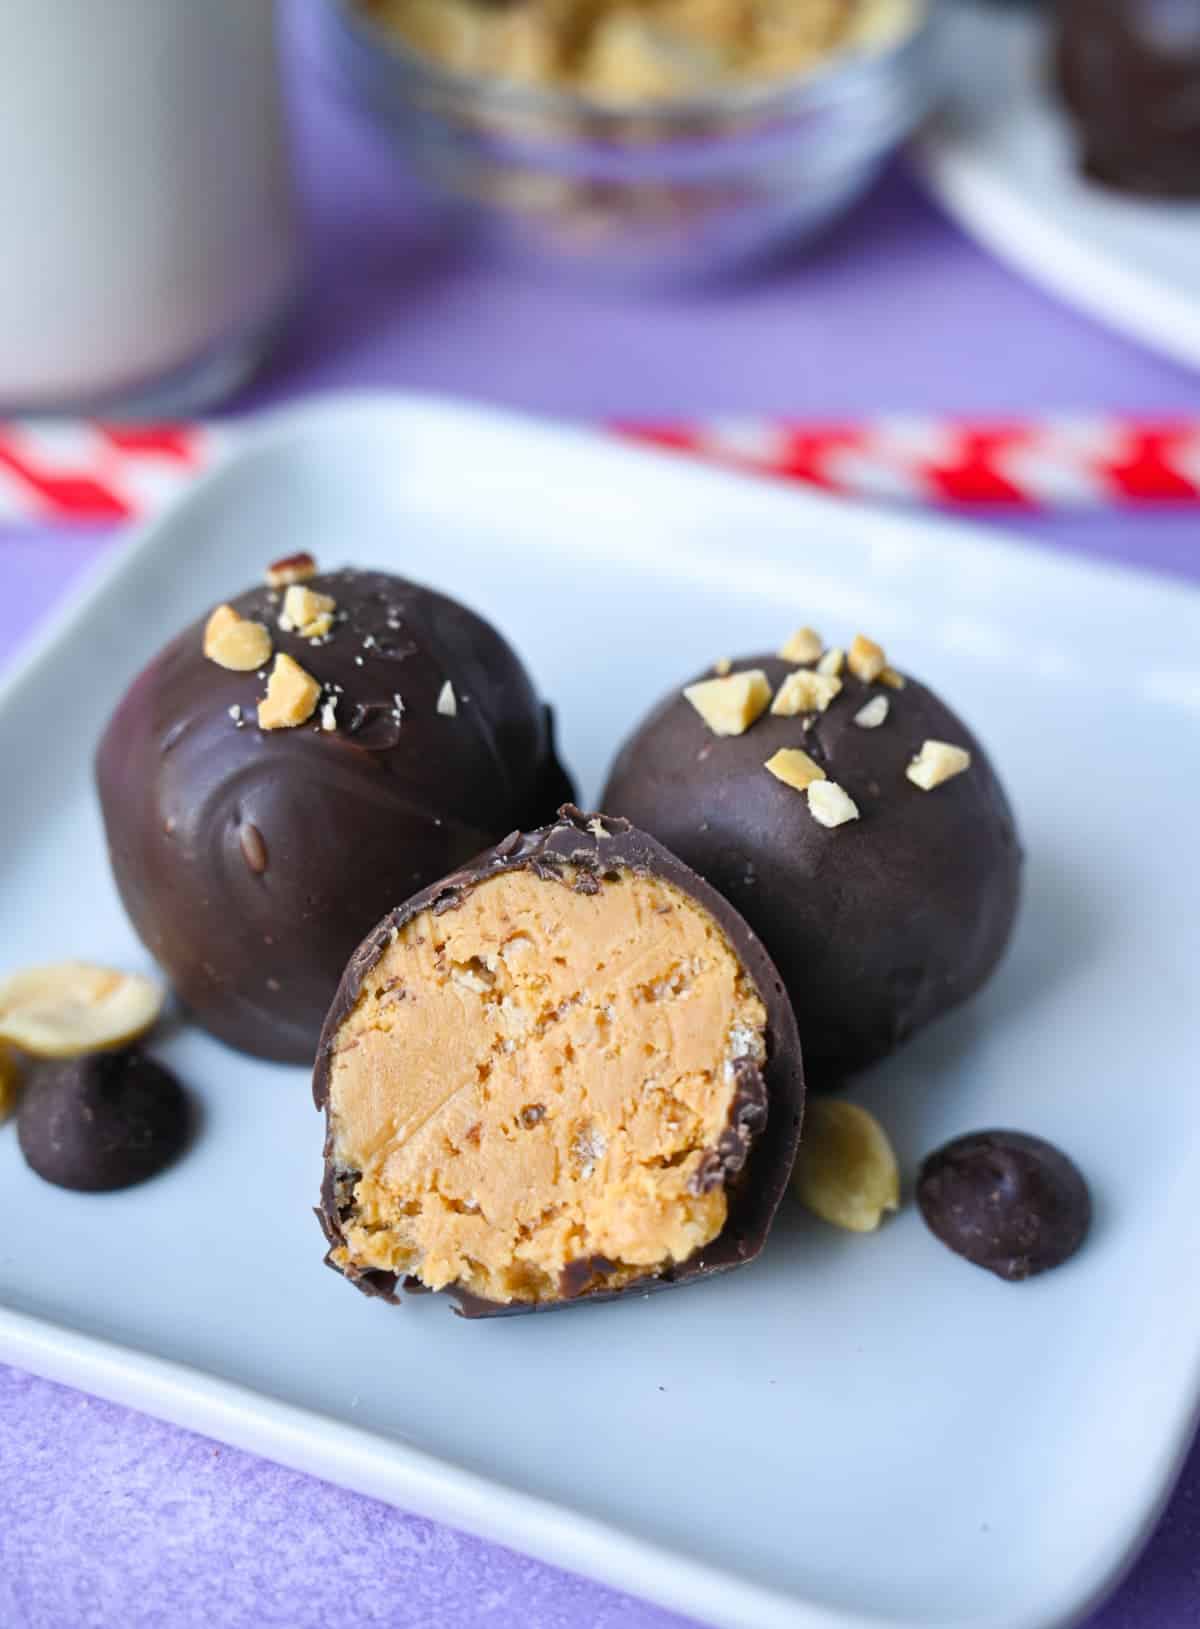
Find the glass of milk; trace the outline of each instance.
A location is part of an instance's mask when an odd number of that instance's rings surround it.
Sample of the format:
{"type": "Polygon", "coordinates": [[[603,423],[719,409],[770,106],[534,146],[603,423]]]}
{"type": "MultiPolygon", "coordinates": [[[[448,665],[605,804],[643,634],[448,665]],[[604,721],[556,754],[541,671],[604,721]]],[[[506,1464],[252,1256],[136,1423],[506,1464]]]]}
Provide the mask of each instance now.
{"type": "Polygon", "coordinates": [[[235,389],[258,364],[293,300],[299,264],[278,73],[275,0],[0,0],[0,380],[0,413],[79,411],[171,416],[197,412],[235,389]]]}

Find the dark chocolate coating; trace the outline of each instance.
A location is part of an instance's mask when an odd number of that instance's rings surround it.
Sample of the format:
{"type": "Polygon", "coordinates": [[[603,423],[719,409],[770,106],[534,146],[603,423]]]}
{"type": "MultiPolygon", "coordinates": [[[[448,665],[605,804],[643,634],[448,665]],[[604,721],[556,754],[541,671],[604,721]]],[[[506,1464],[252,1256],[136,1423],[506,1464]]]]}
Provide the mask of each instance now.
{"type": "MultiPolygon", "coordinates": [[[[581,870],[574,887],[588,893],[613,884],[609,872],[659,877],[698,904],[716,922],[763,1003],[767,1014],[765,1065],[742,1060],[729,1124],[710,1160],[704,1177],[709,1187],[723,1181],[728,1189],[728,1217],[721,1234],[694,1256],[659,1275],[645,1277],[614,1291],[605,1288],[605,1260],[596,1256],[570,1264],[563,1277],[559,1301],[495,1304],[460,1290],[450,1290],[464,1316],[481,1317],[543,1310],[584,1300],[598,1301],[675,1286],[748,1263],[760,1253],[792,1170],[799,1141],[804,1099],[804,1076],[795,1021],[780,978],[758,938],[727,901],[651,837],[608,815],[588,816],[566,804],[556,824],[528,834],[517,832],[464,868],[419,893],[385,917],[351,957],[324,1026],[313,1079],[314,1101],[326,1111],[325,1173],[318,1217],[332,1249],[343,1242],[339,1192],[358,1175],[336,1170],[328,1108],[331,1057],[338,1029],[355,1007],[363,982],[400,928],[423,910],[450,911],[478,884],[507,872],[528,870],[552,886],[568,886],[561,876],[564,866],[581,870]],[[604,830],[599,836],[588,823],[598,819],[604,830]]],[[[365,1294],[398,1300],[396,1275],[370,1271],[346,1276],[365,1294]]]]}
{"type": "Polygon", "coordinates": [[[97,775],[114,876],[133,924],[201,1025],[236,1048],[286,1062],[311,1063],[323,1019],[347,958],[387,901],[405,897],[514,828],[548,818],[571,788],[554,752],[551,721],[518,657],[495,629],[454,600],[389,574],[344,570],[315,576],[306,586],[334,597],[348,616],[324,645],[281,630],[265,585],[230,601],[240,614],[270,627],[275,653],[287,652],[321,684],[339,686],[336,731],[322,730],[318,714],[300,727],[262,732],[255,711],[266,685],[255,674],[228,671],[203,656],[204,617],[176,637],[134,682],[115,712],[99,747],[97,775]],[[436,702],[446,679],[457,694],[457,715],[439,715],[436,702]],[[229,714],[240,706],[242,727],[229,714]]]}
{"type": "Polygon", "coordinates": [[[1059,88],[1080,132],[1082,169],[1092,179],[1127,192],[1153,197],[1200,198],[1200,8],[1190,0],[1143,0],[1060,0],[1056,66],[1059,88]]]}
{"type": "Polygon", "coordinates": [[[1021,1133],[998,1130],[964,1135],[933,1153],[923,1162],[917,1188],[918,1204],[927,1226],[949,1249],[1007,1281],[1019,1281],[1061,1265],[1081,1247],[1091,1223],[1091,1201],[1087,1184],[1076,1166],[1058,1149],[1041,1139],[1021,1133]]]}
{"type": "MultiPolygon", "coordinates": [[[[889,1053],[915,1031],[976,991],[994,969],[1009,939],[1018,901],[1021,854],[1008,801],[979,743],[931,691],[910,678],[902,691],[870,685],[843,672],[843,691],[807,730],[802,719],[764,715],[740,737],[714,736],[679,688],[670,693],[628,739],[614,763],[602,800],[605,807],[651,832],[732,901],[763,941],[786,983],[797,1016],[809,1085],[828,1086],[889,1053]],[[766,772],[766,761],[785,746],[804,749],[855,800],[861,819],[830,830],[813,819],[806,796],[766,772]],[[929,792],[907,781],[905,769],[927,737],[963,746],[972,753],[971,769],[929,792]],[[888,697],[889,714],[883,726],[866,730],[852,721],[862,705],[875,694],[888,697]]],[[[751,657],[735,664],[738,671],[762,667],[775,691],[795,665],[773,657],[751,657]]]]}
{"type": "Polygon", "coordinates": [[[95,1053],[40,1065],[21,1096],[17,1125],[19,1143],[26,1161],[41,1178],[60,1187],[91,1193],[130,1187],[159,1173],[181,1153],[189,1136],[188,1098],[172,1073],[140,1051],[133,1049],[119,1052],[95,1053]]]}

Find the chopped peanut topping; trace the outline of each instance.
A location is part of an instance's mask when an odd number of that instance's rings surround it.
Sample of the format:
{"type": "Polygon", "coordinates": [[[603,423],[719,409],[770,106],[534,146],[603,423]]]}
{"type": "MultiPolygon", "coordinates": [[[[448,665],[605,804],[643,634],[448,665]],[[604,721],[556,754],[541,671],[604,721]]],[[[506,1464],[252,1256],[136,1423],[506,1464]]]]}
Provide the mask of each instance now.
{"type": "Polygon", "coordinates": [[[832,647],[826,651],[817,664],[817,673],[837,676],[841,674],[845,660],[845,651],[840,647],[832,647]]]}
{"type": "Polygon", "coordinates": [[[808,785],[807,794],[810,811],[814,819],[821,825],[831,829],[859,818],[859,809],[843,788],[836,783],[826,780],[820,780],[808,785]]]}
{"type": "Polygon", "coordinates": [[[971,754],[959,746],[927,738],[918,754],[907,767],[906,776],[914,784],[927,791],[966,771],[971,765],[971,754]]]}
{"type": "Polygon", "coordinates": [[[771,707],[772,714],[787,717],[813,712],[824,712],[842,688],[841,680],[836,677],[802,669],[788,675],[777,692],[771,707]]]}
{"type": "Polygon", "coordinates": [[[778,652],[779,657],[787,661],[802,664],[818,662],[825,647],[820,635],[810,627],[803,627],[794,631],[778,652]]]}
{"type": "Polygon", "coordinates": [[[451,681],[447,679],[444,683],[437,699],[436,710],[439,715],[452,717],[457,715],[458,708],[457,699],[451,681]]]}
{"type": "Polygon", "coordinates": [[[904,689],[907,681],[903,675],[891,666],[887,666],[879,673],[879,682],[893,689],[900,690],[904,689]]]}
{"type": "Polygon", "coordinates": [[[267,696],[258,704],[258,722],[263,731],[301,726],[311,717],[321,696],[321,685],[287,654],[280,653],[276,658],[268,683],[267,696]]]}
{"type": "Polygon", "coordinates": [[[685,688],[683,694],[711,730],[719,736],[735,736],[744,733],[764,711],[771,699],[771,688],[762,669],[749,671],[696,683],[685,688]]]}
{"type": "Polygon", "coordinates": [[[333,597],[313,591],[299,583],[287,587],[279,617],[279,627],[285,631],[296,631],[304,637],[323,637],[331,628],[333,614],[338,604],[333,597]]]}
{"type": "Polygon", "coordinates": [[[825,780],[825,771],[802,749],[785,748],[779,750],[763,765],[773,776],[784,784],[802,792],[815,782],[825,780]]]}
{"type": "Polygon", "coordinates": [[[875,695],[854,716],[854,723],[862,728],[871,729],[881,726],[886,720],[889,710],[889,699],[880,695],[875,695]]]}
{"type": "Polygon", "coordinates": [[[848,653],[847,663],[852,673],[865,682],[874,682],[880,676],[887,664],[883,648],[863,635],[858,633],[848,653]]]}
{"type": "Polygon", "coordinates": [[[209,617],[204,631],[203,650],[205,657],[228,670],[242,672],[257,670],[269,659],[272,650],[270,634],[264,624],[244,619],[229,604],[221,604],[209,617]]]}
{"type": "Polygon", "coordinates": [[[317,563],[311,554],[304,552],[279,559],[268,566],[265,575],[266,581],[271,588],[279,588],[306,581],[316,573],[317,563]]]}
{"type": "Polygon", "coordinates": [[[713,665],[715,673],[719,676],[725,676],[729,674],[732,668],[732,663],[730,658],[726,657],[720,657],[713,665]]]}

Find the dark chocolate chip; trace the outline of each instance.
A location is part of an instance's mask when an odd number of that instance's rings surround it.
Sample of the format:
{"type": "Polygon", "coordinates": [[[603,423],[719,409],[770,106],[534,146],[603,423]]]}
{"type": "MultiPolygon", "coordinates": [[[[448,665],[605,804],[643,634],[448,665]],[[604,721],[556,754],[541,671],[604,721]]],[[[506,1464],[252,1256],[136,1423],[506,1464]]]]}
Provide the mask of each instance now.
{"type": "Polygon", "coordinates": [[[137,1049],[111,1053],[95,1053],[41,1066],[23,1093],[18,1116],[18,1141],[28,1165],[47,1181],[68,1189],[98,1192],[126,1188],[157,1174],[182,1152],[189,1134],[188,1098],[172,1073],[137,1049]]]}
{"type": "Polygon", "coordinates": [[[1061,1265],[1081,1247],[1091,1221],[1091,1200],[1085,1179],[1068,1157],[1043,1139],[1016,1132],[993,1130],[962,1136],[928,1156],[922,1167],[916,1193],[921,1214],[932,1232],[955,1253],[1009,1281],[1021,1280],[1061,1265]]]}

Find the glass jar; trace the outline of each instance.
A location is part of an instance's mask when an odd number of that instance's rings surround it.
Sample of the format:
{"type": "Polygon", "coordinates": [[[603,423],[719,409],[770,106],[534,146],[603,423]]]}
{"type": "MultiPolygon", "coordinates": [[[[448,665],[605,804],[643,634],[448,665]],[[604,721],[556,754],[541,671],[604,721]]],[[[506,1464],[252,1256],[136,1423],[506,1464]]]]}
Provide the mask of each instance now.
{"type": "Polygon", "coordinates": [[[194,413],[238,387],[260,360],[296,292],[299,259],[278,74],[275,0],[33,0],[4,0],[0,8],[0,328],[0,412],[81,411],[170,415],[194,413]]]}

